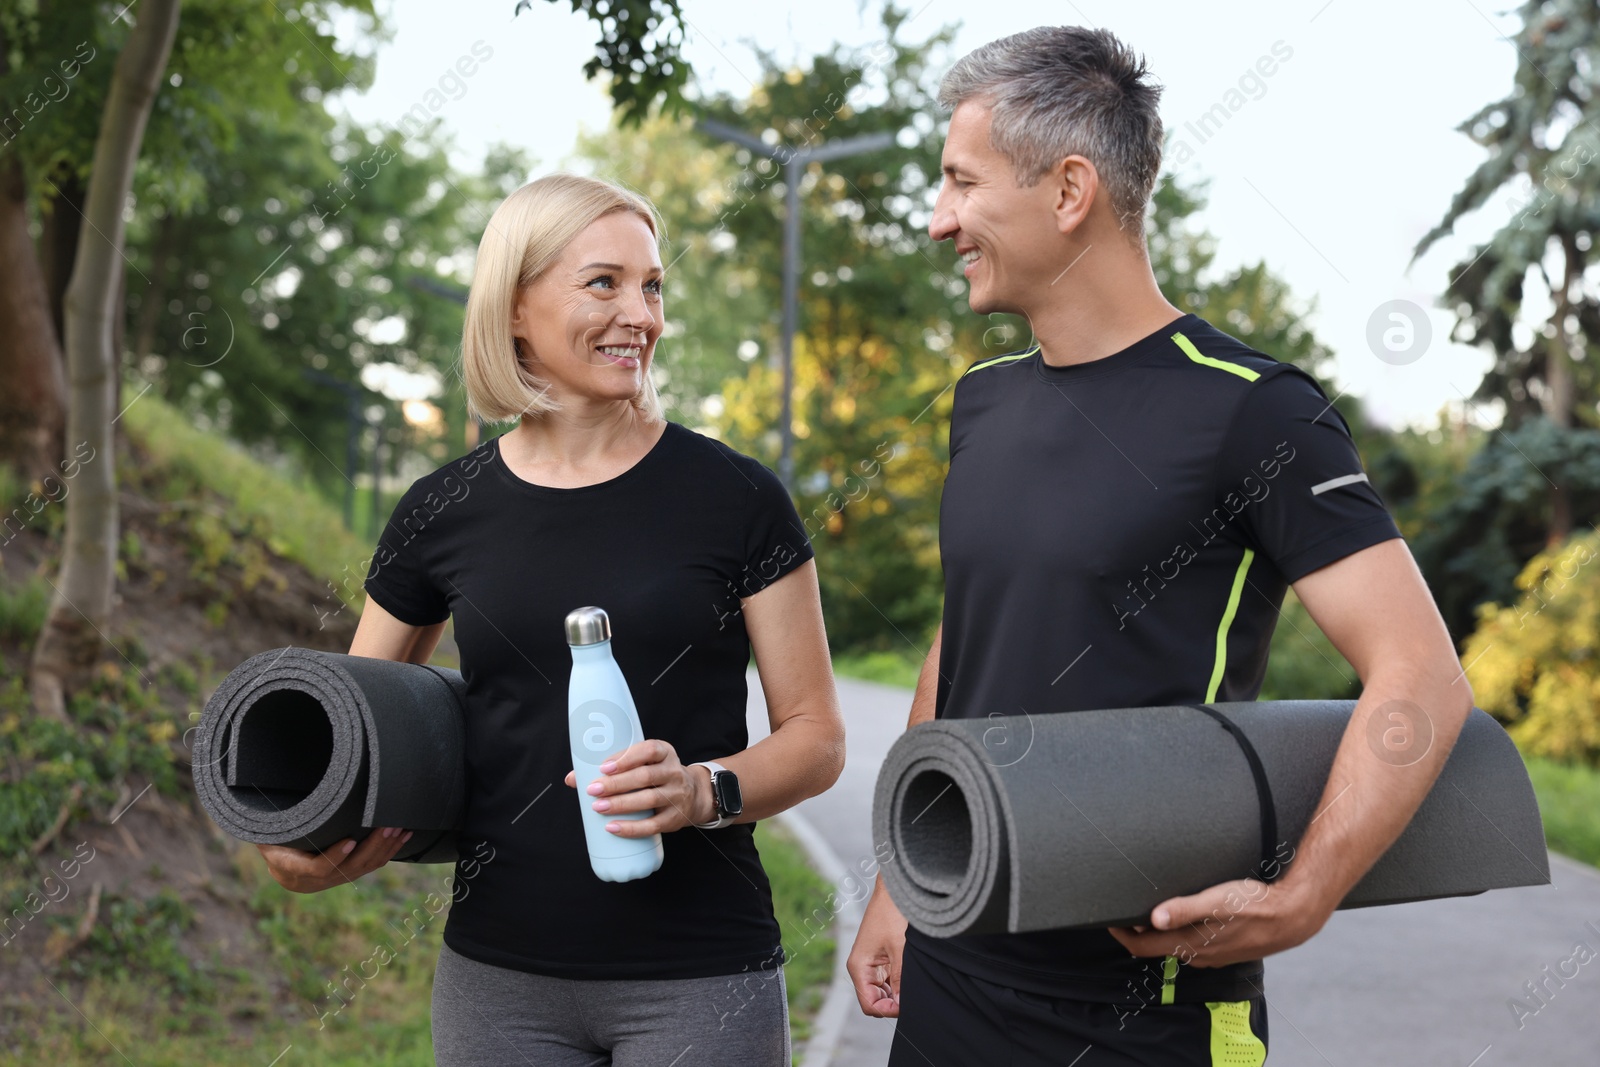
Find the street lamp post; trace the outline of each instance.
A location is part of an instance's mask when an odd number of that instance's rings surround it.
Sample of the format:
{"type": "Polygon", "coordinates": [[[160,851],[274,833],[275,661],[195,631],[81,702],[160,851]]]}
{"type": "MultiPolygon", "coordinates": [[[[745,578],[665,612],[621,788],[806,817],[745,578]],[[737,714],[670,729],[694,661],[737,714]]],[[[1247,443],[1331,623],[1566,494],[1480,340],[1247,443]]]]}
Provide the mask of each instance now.
{"type": "Polygon", "coordinates": [[[798,186],[803,169],[811,162],[823,162],[887,148],[895,144],[896,135],[888,132],[864,135],[828,143],[815,148],[769,145],[757,137],[712,119],[697,118],[695,127],[722,140],[739,145],[783,165],[785,186],[785,213],[783,238],[782,383],[780,424],[781,436],[779,475],[784,485],[793,493],[793,431],[792,408],[793,378],[793,346],[797,325],[801,237],[798,186]]]}

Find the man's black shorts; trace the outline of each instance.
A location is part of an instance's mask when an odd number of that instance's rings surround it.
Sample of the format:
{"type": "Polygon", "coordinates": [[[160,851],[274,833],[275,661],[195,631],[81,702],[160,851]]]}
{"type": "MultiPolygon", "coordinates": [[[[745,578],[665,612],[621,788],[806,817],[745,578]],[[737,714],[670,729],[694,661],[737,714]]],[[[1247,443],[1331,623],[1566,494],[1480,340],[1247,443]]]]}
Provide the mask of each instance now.
{"type": "Polygon", "coordinates": [[[1138,1006],[1056,999],[992,983],[948,967],[907,944],[903,958],[899,1015],[888,1067],[1258,1067],[1265,1061],[1267,1032],[1265,1000],[1138,1006]]]}

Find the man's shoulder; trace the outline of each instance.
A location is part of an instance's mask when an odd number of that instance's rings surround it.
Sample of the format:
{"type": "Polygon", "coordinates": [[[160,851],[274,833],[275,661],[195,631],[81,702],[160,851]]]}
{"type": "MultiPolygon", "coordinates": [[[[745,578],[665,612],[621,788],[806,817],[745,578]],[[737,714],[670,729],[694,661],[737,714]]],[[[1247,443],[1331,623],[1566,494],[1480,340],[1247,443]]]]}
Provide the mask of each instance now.
{"type": "Polygon", "coordinates": [[[1224,373],[1246,384],[1282,373],[1284,368],[1298,369],[1260,351],[1198,316],[1187,316],[1170,326],[1170,338],[1173,344],[1168,356],[1173,363],[1197,370],[1224,373]]]}

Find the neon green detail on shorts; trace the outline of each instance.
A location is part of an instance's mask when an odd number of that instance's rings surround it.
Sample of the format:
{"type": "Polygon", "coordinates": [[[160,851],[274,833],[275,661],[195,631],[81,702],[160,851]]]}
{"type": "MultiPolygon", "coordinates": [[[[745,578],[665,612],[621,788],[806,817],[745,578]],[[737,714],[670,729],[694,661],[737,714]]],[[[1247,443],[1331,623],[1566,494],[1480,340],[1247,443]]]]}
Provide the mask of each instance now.
{"type": "Polygon", "coordinates": [[[1251,369],[1202,355],[1183,333],[1177,332],[1172,335],[1175,342],[1187,355],[1194,362],[1226,371],[1252,382],[1259,378],[1259,373],[1251,369]]]}
{"type": "Polygon", "coordinates": [[[1228,602],[1217,632],[1215,663],[1204,701],[1208,703],[1215,699],[1225,670],[1227,633],[1237,612],[1246,575],[1254,556],[1253,549],[1246,548],[1233,582],[1228,602]]]}
{"type": "Polygon", "coordinates": [[[1250,1003],[1246,1001],[1207,1002],[1211,1023],[1210,1047],[1212,1067],[1262,1067],[1266,1059],[1266,1047],[1250,1028],[1250,1003]]]}
{"type": "Polygon", "coordinates": [[[1163,962],[1163,980],[1161,992],[1161,1004],[1166,1005],[1174,1003],[1175,993],[1175,982],[1180,962],[1176,956],[1168,955],[1163,962]]]}
{"type": "Polygon", "coordinates": [[[975,364],[966,371],[963,375],[998,364],[1021,360],[1033,355],[1039,351],[1039,346],[1035,345],[1031,350],[1020,353],[1002,356],[975,364]]]}

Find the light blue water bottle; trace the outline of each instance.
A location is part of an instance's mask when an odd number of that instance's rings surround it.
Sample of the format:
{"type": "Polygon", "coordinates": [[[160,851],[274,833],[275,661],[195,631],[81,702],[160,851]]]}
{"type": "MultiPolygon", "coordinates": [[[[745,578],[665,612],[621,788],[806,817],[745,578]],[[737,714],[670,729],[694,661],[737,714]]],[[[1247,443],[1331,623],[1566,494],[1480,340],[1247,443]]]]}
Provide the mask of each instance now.
{"type": "Polygon", "coordinates": [[[592,868],[599,879],[620,882],[646,877],[660,867],[664,857],[661,834],[640,838],[621,837],[604,829],[608,822],[649,818],[653,810],[616,814],[596,812],[587,786],[602,775],[599,765],[612,755],[645,738],[628,685],[612,654],[610,622],[604,610],[590,606],[570,611],[564,623],[573,661],[569,690],[569,736],[581,815],[592,868]]]}

